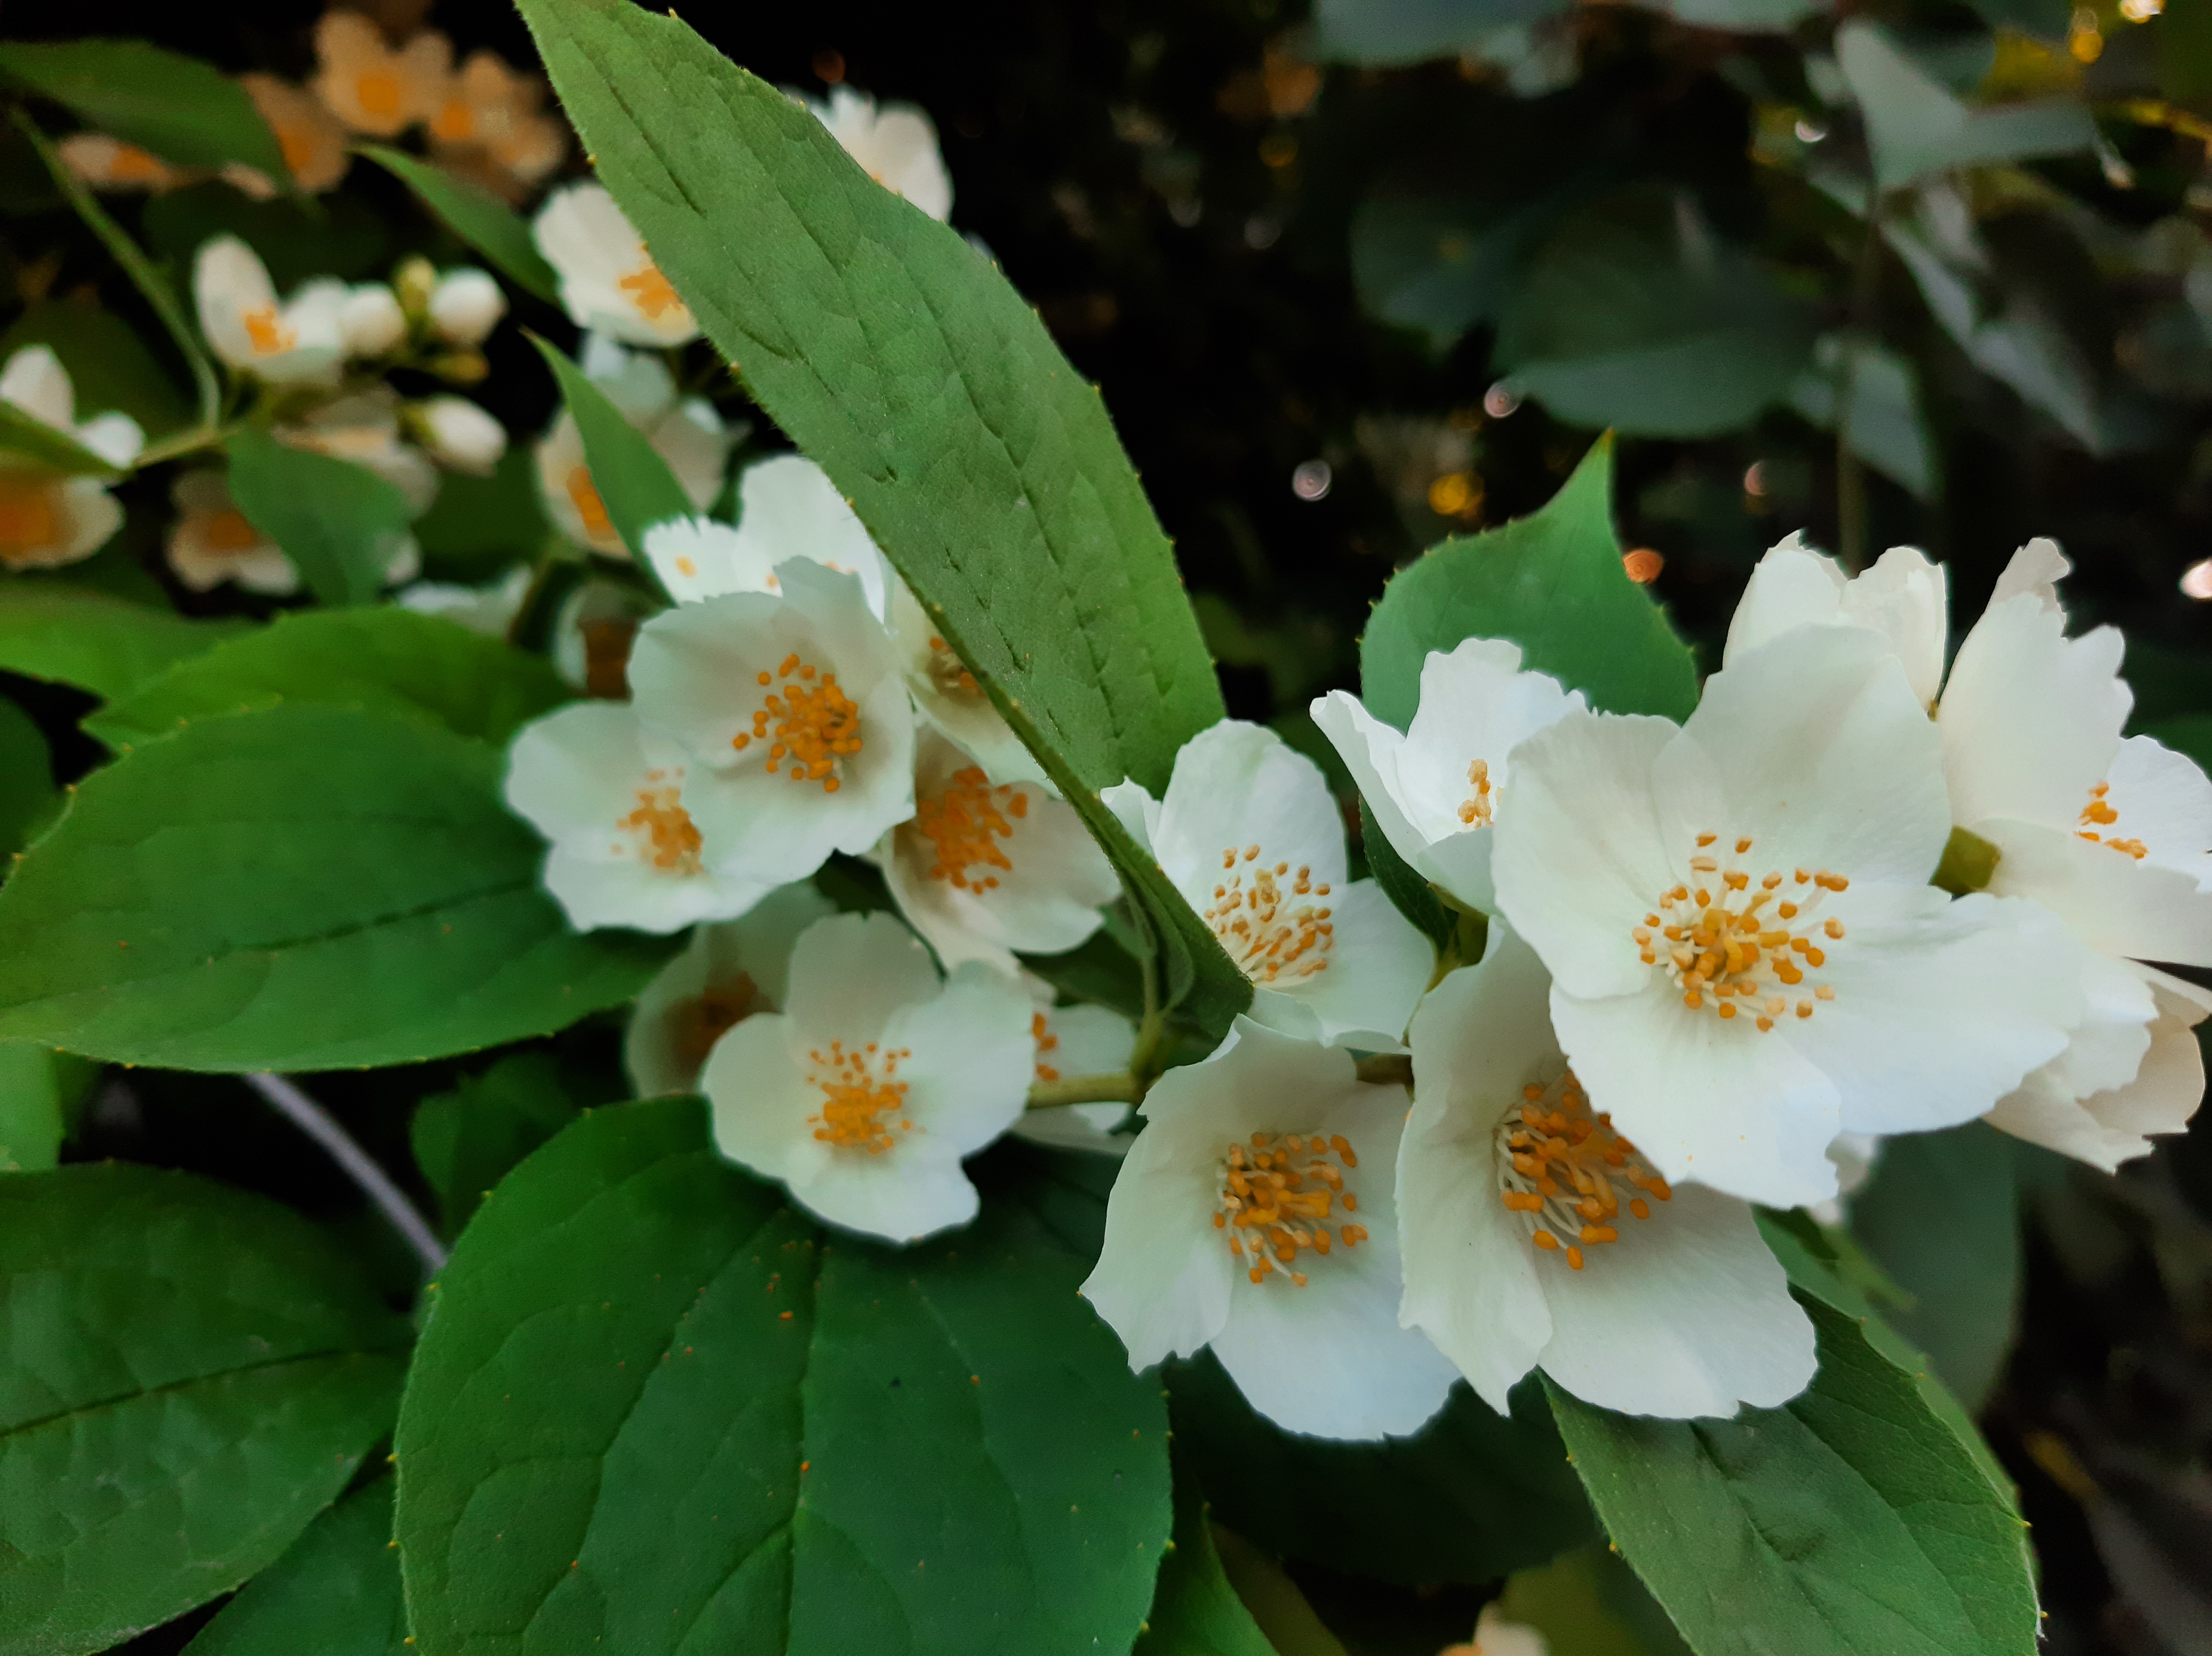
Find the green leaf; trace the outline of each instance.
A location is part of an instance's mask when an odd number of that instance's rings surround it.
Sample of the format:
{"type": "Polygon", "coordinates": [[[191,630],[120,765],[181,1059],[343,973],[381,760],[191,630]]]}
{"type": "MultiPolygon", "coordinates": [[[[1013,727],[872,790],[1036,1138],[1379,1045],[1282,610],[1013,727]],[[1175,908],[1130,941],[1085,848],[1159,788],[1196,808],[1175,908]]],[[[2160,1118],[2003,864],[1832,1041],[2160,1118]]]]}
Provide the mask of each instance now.
{"type": "Polygon", "coordinates": [[[1450,941],[1457,924],[1456,916],[1438,897],[1435,889],[1404,860],[1375,822],[1372,811],[1363,796],[1359,801],[1362,831],[1360,845],[1371,874],[1401,913],[1441,949],[1450,941]]]}
{"type": "Polygon", "coordinates": [[[842,1656],[868,1650],[923,1656],[1042,1656],[1128,1647],[1148,1604],[1171,1516],[1165,1424],[1157,1385],[1130,1374],[1119,1344],[1076,1296],[1082,1264],[1047,1249],[1010,1246],[994,1214],[951,1242],[898,1251],[825,1234],[714,1153],[699,1101],[676,1099],[591,1112],[496,1188],[463,1236],[441,1282],[407,1388],[398,1436],[398,1536],[419,1656],[604,1649],[633,1656],[711,1649],[734,1656],[842,1656]]]}
{"type": "MultiPolygon", "coordinates": [[[[592,480],[614,530],[635,555],[641,549],[644,533],[652,524],[696,514],[696,509],[668,465],[645,433],[634,427],[608,396],[568,356],[534,334],[532,340],[553,372],[582,441],[592,480]]],[[[640,555],[635,567],[651,575],[651,565],[640,555]]]]}
{"type": "Polygon", "coordinates": [[[485,1196],[514,1167],[573,1120],[578,1106],[564,1084],[561,1066],[550,1052],[527,1050],[502,1058],[481,1075],[465,1078],[453,1089],[422,1099],[409,1126],[411,1147],[418,1166],[438,1198],[444,1231],[449,1237],[458,1235],[485,1196]]]}
{"type": "Polygon", "coordinates": [[[1157,1577],[1153,1602],[1131,1656],[1279,1656],[1226,1576],[1215,1546],[1203,1499],[1190,1479],[1176,1479],[1173,1540],[1157,1577]]]}
{"type": "Polygon", "coordinates": [[[230,1589],[276,1558],[345,1484],[362,1456],[389,1427],[408,1332],[346,1256],[316,1226],[263,1197],[178,1172],[108,1162],[0,1178],[0,1653],[19,1656],[100,1651],[230,1589]]]}
{"type": "Polygon", "coordinates": [[[1559,210],[1549,195],[1531,195],[1524,167],[1483,182],[1489,186],[1461,194],[1380,194],[1360,204],[1351,223],[1350,252],[1354,278],[1364,307],[1382,320],[1425,331],[1434,348],[1444,350],[1470,328],[1494,316],[1511,292],[1515,271],[1531,240],[1559,210]]]}
{"type": "Polygon", "coordinates": [[[191,621],[165,610],[132,604],[82,587],[56,580],[20,578],[0,583],[0,669],[85,689],[108,699],[119,698],[160,675],[174,663],[248,630],[250,623],[191,621]]]}
{"type": "Polygon", "coordinates": [[[397,1553],[392,1545],[393,1479],[386,1475],[364,1486],[322,1514],[276,1562],[253,1580],[185,1647],[189,1656],[408,1656],[408,1631],[397,1553]]]}
{"type": "MultiPolygon", "coordinates": [[[[53,808],[57,797],[46,743],[36,722],[12,700],[0,699],[0,859],[19,850],[53,808]]],[[[4,865],[0,865],[0,878],[4,878],[4,865]]]]}
{"type": "Polygon", "coordinates": [[[1914,1379],[1875,1348],[1867,1328],[1820,1299],[1799,1293],[1819,1336],[1820,1370],[1810,1389],[1781,1409],[1747,1409],[1732,1420],[1666,1421],[1607,1414],[1547,1384],[1559,1428],[1610,1537],[1700,1656],[2022,1656],[2035,1648],[2039,1622],[2024,1523],[1964,1443],[1929,1406],[1914,1379]]]}
{"type": "Polygon", "coordinates": [[[1921,500],[1932,498],[1936,487],[1936,450],[1921,406],[1917,369],[1909,357],[1879,345],[1860,342],[1855,348],[1848,336],[1835,332],[1817,341],[1814,363],[1790,389],[1790,405],[1821,429],[1833,430],[1848,380],[1850,415],[1848,441],[1851,452],[1921,500]]]}
{"type": "MultiPolygon", "coordinates": [[[[2212,713],[2197,713],[2164,718],[2146,725],[2139,734],[2148,734],[2168,747],[2188,757],[2202,769],[2212,770],[2212,713]]],[[[2131,658],[2137,653],[2139,647],[2131,642],[2129,647],[2131,658]]]]}
{"type": "Polygon", "coordinates": [[[1372,614],[1361,648],[1363,697],[1372,714],[1403,729],[1418,707],[1420,670],[1430,651],[1449,651],[1469,636],[1504,637],[1522,644],[1526,667],[1552,674],[1601,710],[1686,718],[1698,696],[1695,660],[1646,592],[1628,578],[1611,521],[1612,443],[1601,438],[1551,502],[1531,516],[1471,536],[1445,540],[1393,578],[1372,614]]]}
{"type": "Polygon", "coordinates": [[[373,602],[383,589],[398,543],[408,532],[412,508],[398,486],[358,464],[284,444],[259,429],[246,429],[234,435],[224,446],[230,462],[228,483],[237,508],[258,530],[287,553],[317,599],[331,606],[373,602]]]}
{"type": "Polygon", "coordinates": [[[71,1110],[98,1075],[98,1068],[70,1055],[26,1043],[0,1042],[0,1173],[50,1169],[57,1164],[59,1147],[67,1135],[71,1110]]]}
{"type": "Polygon", "coordinates": [[[79,417],[113,410],[131,415],[151,439],[183,429],[190,421],[190,411],[173,380],[127,323],[112,312],[83,298],[73,297],[28,306],[0,338],[0,362],[31,344],[46,344],[55,352],[71,378],[79,417]]]}
{"type": "Polygon", "coordinates": [[[0,402],[0,466],[15,470],[27,470],[56,476],[87,475],[110,479],[121,475],[121,470],[76,441],[75,437],[6,402],[0,402]]]}
{"type": "Polygon", "coordinates": [[[86,728],[114,748],[153,740],[202,718],[298,701],[360,707],[440,722],[459,734],[503,744],[522,723],[573,697],[548,662],[441,618],[386,607],[298,612],[187,660],[85,721],[86,728]]]}
{"type": "Polygon", "coordinates": [[[222,181],[210,181],[156,194],[145,202],[139,224],[151,250],[182,272],[191,270],[198,248],[214,235],[237,234],[263,259],[279,292],[285,292],[313,277],[333,277],[356,281],[388,277],[395,254],[392,222],[359,195],[343,192],[315,198],[283,197],[256,201],[222,181]]]}
{"type": "Polygon", "coordinates": [[[828,472],[948,640],[1112,857],[1145,917],[1165,967],[1165,998],[1216,1031],[1249,1002],[1250,985],[1097,795],[1127,776],[1160,793],[1181,746],[1224,714],[1218,687],[1167,543],[1095,390],[1066,361],[1027,302],[958,235],[878,186],[805,110],[717,54],[684,24],[617,0],[524,0],[523,9],[556,86],[599,171],[714,343],[768,414],[828,472]]]}
{"type": "Polygon", "coordinates": [[[1689,1648],[1617,1553],[1593,1545],[1570,1552],[1546,1565],[1515,1573],[1498,1600],[1498,1612],[1506,1622],[1534,1629],[1544,1636],[1549,1649],[1570,1656],[1690,1656],[1689,1648]]]}
{"type": "Polygon", "coordinates": [[[545,1033],[634,995],[665,955],[665,944],[626,934],[575,935],[538,883],[543,843],[501,803],[500,751],[439,728],[367,710],[293,702],[250,714],[204,720],[134,751],[80,783],[67,813],[24,857],[0,893],[0,1038],[31,1039],[110,1060],[199,1070],[313,1069],[411,1062],[545,1033]]]}
{"type": "Polygon", "coordinates": [[[1913,1303],[1890,1317],[1900,1334],[1924,1351],[1968,1411],[1976,1413],[1995,1384],[2012,1343],[2020,1306],[2023,1263],[2018,1198],[2009,1141],[1977,1121],[1941,1132],[1902,1135],[1886,1140],[1873,1176],[1848,1203],[1850,1231],[1913,1303]]]}
{"type": "Polygon", "coordinates": [[[357,150],[400,179],[442,223],[526,291],[548,302],[558,301],[557,274],[538,251],[528,227],[499,197],[429,162],[384,145],[363,143],[357,150]]]}
{"type": "Polygon", "coordinates": [[[88,126],[137,145],[179,167],[216,169],[234,162],[257,168],[274,182],[289,181],[280,144],[243,88],[207,63],[133,40],[82,40],[66,43],[0,43],[0,70],[72,111],[88,126]]]}
{"type": "Polygon", "coordinates": [[[1591,1538],[1591,1518],[1537,1392],[1527,1385],[1516,1392],[1514,1414],[1501,1417],[1464,1387],[1455,1388],[1443,1411],[1413,1437],[1376,1444],[1334,1442],[1283,1433],[1251,1409],[1212,1356],[1173,1364],[1168,1372],[1177,1450],[1210,1497],[1218,1519],[1271,1549],[1336,1569],[1409,1586],[1444,1581],[1483,1584],[1591,1538]],[[1316,1510],[1333,1515],[1327,1526],[1313,1523],[1316,1510]]]}
{"type": "Polygon", "coordinates": [[[535,458],[528,443],[509,445],[489,477],[447,473],[429,510],[414,524],[414,531],[427,563],[439,577],[487,581],[537,556],[551,533],[538,493],[535,458]]]}
{"type": "Polygon", "coordinates": [[[1836,63],[1863,114],[1878,191],[1889,192],[1932,174],[1962,167],[2093,149],[2098,143],[2097,128],[2087,107],[2069,100],[2014,103],[1987,108],[1970,107],[1905,54],[1881,26],[1855,18],[1836,31],[1836,63]]]}
{"type": "Polygon", "coordinates": [[[1645,185],[1597,199],[1560,219],[1525,261],[1500,323],[1494,356],[1515,383],[1566,423],[1644,435],[1705,436],[1741,427],[1786,395],[1808,359],[1814,332],[1803,307],[1781,291],[1758,260],[1717,238],[1683,195],[1645,185]]]}

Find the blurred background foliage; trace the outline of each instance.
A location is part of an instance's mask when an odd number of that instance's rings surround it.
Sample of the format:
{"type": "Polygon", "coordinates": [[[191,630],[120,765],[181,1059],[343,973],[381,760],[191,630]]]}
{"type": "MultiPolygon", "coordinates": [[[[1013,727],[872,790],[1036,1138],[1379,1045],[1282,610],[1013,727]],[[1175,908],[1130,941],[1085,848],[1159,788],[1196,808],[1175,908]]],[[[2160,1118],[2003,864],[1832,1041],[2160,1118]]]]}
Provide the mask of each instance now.
{"type": "MultiPolygon", "coordinates": [[[[1431,544],[1540,505],[1602,428],[1620,433],[1618,519],[1631,561],[1712,665],[1723,620],[1757,555],[1791,530],[1855,563],[1906,541],[1950,563],[1956,613],[1971,618],[2014,547],[2049,533],[2074,557],[2073,613],[2126,630],[2140,728],[2212,757],[2212,0],[1901,0],[1835,13],[1806,0],[1571,4],[1566,0],[992,0],[957,7],[693,3],[684,19],[768,79],[815,93],[841,80],[932,113],[957,187],[953,223],[981,241],[1104,395],[1176,548],[1235,714],[1275,721],[1308,749],[1307,700],[1355,677],[1357,634],[1389,574],[1431,544]]],[[[1864,1274],[1990,1430],[2034,1524],[2052,1652],[2212,1651],[2212,1131],[2198,1129],[2109,1178],[1972,1129],[1899,1142],[1852,1205],[1864,1274]]],[[[159,328],[11,128],[0,136],[0,350],[52,342],[78,379],[81,407],[127,409],[156,441],[190,418],[159,328]]],[[[257,203],[218,181],[109,204],[173,271],[216,230],[244,234],[284,287],[309,276],[386,277],[404,254],[471,258],[386,171],[360,161],[335,193],[257,203]]],[[[313,1148],[284,1134],[243,1132],[234,1082],[155,1074],[92,1096],[69,1151],[196,1167],[326,1213],[373,1251],[392,1246],[313,1148]]],[[[472,1190],[581,1105],[619,1095],[607,1029],[585,1025],[530,1062],[404,1072],[427,1102],[413,1123],[415,1164],[456,1228],[472,1190]]],[[[1295,1582],[1273,1629],[1283,1649],[1433,1652],[1494,1588],[1415,1581],[1266,1535],[1295,1582]]],[[[136,36],[240,70],[302,76],[318,5],[257,0],[207,7],[0,0],[0,37],[136,36]]],[[[416,531],[432,576],[488,581],[546,537],[520,442],[491,479],[452,478],[416,531]]],[[[1555,1651],[1663,1651],[1668,1635],[1601,1549],[1514,1576],[1505,1607],[1553,1632],[1555,1651]]],[[[73,579],[201,613],[267,610],[264,600],[184,592],[159,557],[166,485],[126,483],[127,528],[73,579]]],[[[385,0],[367,9],[396,40],[423,22],[520,64],[532,57],[520,20],[496,0],[385,0]]],[[[544,429],[558,393],[526,339],[505,328],[472,393],[517,435],[544,429]]],[[[94,763],[80,692],[8,675],[0,758],[27,709],[52,741],[57,782],[94,763]]],[[[410,1159],[391,1073],[319,1083],[356,1133],[396,1166],[410,1159]]],[[[1229,1539],[1224,1557],[1255,1605],[1285,1578],[1229,1539]]],[[[517,294],[517,320],[566,343],[574,332],[552,307],[517,294]]],[[[1217,1405],[1200,1375],[1177,1392],[1178,1419],[1217,1405]]]]}

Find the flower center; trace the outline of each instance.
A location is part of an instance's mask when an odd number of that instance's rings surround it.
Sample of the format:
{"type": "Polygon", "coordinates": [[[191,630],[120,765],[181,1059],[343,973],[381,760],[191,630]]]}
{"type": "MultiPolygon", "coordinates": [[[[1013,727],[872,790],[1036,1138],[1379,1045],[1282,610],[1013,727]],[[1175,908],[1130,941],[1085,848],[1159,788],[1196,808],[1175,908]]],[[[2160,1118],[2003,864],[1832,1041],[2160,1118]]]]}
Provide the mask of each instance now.
{"type": "Polygon", "coordinates": [[[1470,763],[1467,775],[1471,795],[1458,808],[1458,818],[1468,827],[1485,827],[1494,821],[1499,791],[1492,782],[1487,761],[1477,758],[1470,763]]]}
{"type": "Polygon", "coordinates": [[[750,975],[740,971],[730,981],[711,984],[698,996],[677,1004],[669,1010],[666,1026],[671,1041],[684,1067],[695,1070],[702,1064],[721,1036],[749,1015],[766,1008],[766,1001],[750,975]]]}
{"type": "Polygon", "coordinates": [[[615,531],[604,502],[586,466],[580,463],[571,467],[565,480],[566,491],[582,521],[588,536],[601,539],[613,537],[615,531]]]}
{"type": "Polygon", "coordinates": [[[297,331],[285,321],[276,306],[270,303],[246,311],[241,319],[252,350],[258,355],[272,355],[289,350],[298,343],[297,331]]]}
{"type": "Polygon", "coordinates": [[[1613,1129],[1608,1114],[1593,1112],[1571,1069],[1549,1086],[1525,1086],[1522,1109],[1499,1121],[1494,1137],[1503,1204],[1526,1219],[1532,1244],[1541,1251],[1564,1251],[1570,1268],[1580,1271],[1585,1263],[1582,1248],[1616,1242],[1622,1185],[1644,1194],[1630,1196],[1626,1209],[1639,1221],[1651,1215],[1647,1196],[1662,1202],[1671,1199],[1671,1187],[1643,1161],[1632,1144],[1613,1129]]]}
{"type": "Polygon", "coordinates": [[[40,550],[54,543],[58,538],[59,524],[49,489],[39,481],[0,477],[0,551],[24,553],[40,550]]]}
{"type": "Polygon", "coordinates": [[[1259,1285],[1272,1274],[1285,1275],[1295,1288],[1307,1286],[1308,1275],[1297,1268],[1302,1252],[1327,1257],[1337,1240],[1348,1250],[1368,1238],[1368,1229],[1357,1222],[1342,1222],[1333,1239],[1327,1222],[1342,1213],[1357,1212],[1357,1196],[1346,1188],[1344,1172],[1357,1168],[1358,1156],[1344,1135],[1253,1133],[1249,1143],[1231,1143],[1224,1154],[1213,1226],[1228,1231],[1231,1252],[1245,1263],[1249,1282],[1259,1285]]]}
{"type": "Polygon", "coordinates": [[[2100,843],[2140,861],[2147,855],[2148,848],[2142,840],[2100,831],[2112,828],[2118,822],[2118,810],[2109,802],[2110,782],[2101,781],[2091,788],[2089,801],[2078,818],[2077,837],[2094,843],[2100,843]]]}
{"type": "Polygon", "coordinates": [[[836,685],[835,673],[821,673],[793,651],[773,674],[764,670],[757,675],[761,687],[775,686],[752,716],[752,730],[734,735],[732,745],[740,752],[759,740],[772,744],[764,768],[770,774],[781,774],[783,762],[789,760],[789,777],[795,782],[819,781],[825,792],[835,793],[840,788],[839,762],[862,751],[860,709],[836,685]]]}
{"type": "Polygon", "coordinates": [[[1036,1054],[1036,1077],[1040,1081],[1048,1082],[1060,1079],[1060,1071],[1048,1061],[1048,1057],[1060,1044],[1059,1038],[1050,1031],[1047,1014],[1041,1010],[1033,1013],[1031,1030],[1036,1054]]]}
{"type": "Polygon", "coordinates": [[[927,670],[931,685],[941,694],[969,699],[980,698],[980,686],[973,674],[942,637],[933,635],[927,642],[931,654],[927,670]]]}
{"type": "Polygon", "coordinates": [[[398,76],[389,70],[373,70],[356,76],[356,95],[362,109],[368,113],[382,116],[396,113],[400,108],[402,88],[398,76]]]}
{"type": "Polygon", "coordinates": [[[903,1115],[908,1084],[894,1079],[899,1060],[910,1056],[908,1048],[880,1052],[875,1042],[849,1051],[833,1040],[827,1053],[812,1050],[808,1057],[819,1068],[807,1079],[823,1092],[824,1103],[819,1114],[809,1117],[816,1141],[878,1155],[894,1146],[897,1134],[914,1130],[914,1123],[903,1115]]]}
{"type": "Polygon", "coordinates": [[[617,284],[630,298],[642,315],[649,320],[658,320],[665,312],[683,307],[680,296],[658,265],[649,261],[641,268],[621,278],[617,284]]]}
{"type": "Polygon", "coordinates": [[[286,168],[296,176],[309,167],[317,157],[319,148],[315,133],[306,126],[286,125],[275,129],[286,168]]]}
{"type": "Polygon", "coordinates": [[[118,143],[114,149],[110,163],[110,176],[116,181],[150,182],[161,180],[167,170],[163,163],[150,153],[134,145],[118,143]]]}
{"type": "Polygon", "coordinates": [[[241,512],[234,508],[211,513],[203,521],[202,540],[210,551],[230,553],[245,553],[261,545],[261,536],[241,512]]]}
{"type": "Polygon", "coordinates": [[[471,137],[476,130],[475,111],[465,98],[455,96],[446,100],[429,125],[432,137],[445,143],[460,143],[471,137]]]}
{"type": "Polygon", "coordinates": [[[1222,877],[1212,890],[1212,904],[1204,911],[1204,919],[1248,977],[1259,983],[1271,983],[1285,976],[1297,981],[1324,971],[1334,936],[1329,908],[1296,900],[1328,896],[1328,884],[1313,885],[1309,867],[1301,866],[1293,873],[1289,863],[1260,864],[1261,847],[1255,843],[1241,850],[1226,847],[1222,854],[1222,877]]]}
{"type": "Polygon", "coordinates": [[[982,892],[998,887],[997,874],[986,873],[971,880],[967,870],[975,866],[1011,873],[1012,864],[998,841],[1012,837],[1013,823],[1025,819],[1030,803],[1026,790],[1010,786],[991,787],[981,768],[970,765],[953,774],[940,795],[919,801],[911,828],[932,844],[934,855],[928,878],[947,881],[957,890],[982,892]]]}
{"type": "Polygon", "coordinates": [[[1726,867],[1710,849],[1718,836],[1702,832],[1689,865],[1697,885],[1679,884],[1662,895],[1656,907],[1632,933],[1644,964],[1663,965],[1689,1010],[1711,1008],[1723,1021],[1747,1010],[1763,1032],[1785,1015],[1810,1019],[1818,1003],[1835,999],[1832,985],[1806,986],[1806,970],[1823,967],[1826,956],[1816,937],[1836,941],[1846,935],[1840,919],[1816,920],[1815,912],[1826,894],[1846,890],[1849,880],[1834,873],[1796,868],[1791,877],[1773,870],[1756,879],[1737,863],[1754,843],[1749,837],[1737,838],[1726,867]]]}
{"type": "Polygon", "coordinates": [[[617,820],[617,826],[629,831],[639,851],[656,869],[681,875],[696,875],[702,872],[702,834],[680,803],[680,770],[672,774],[656,768],[646,772],[646,785],[635,790],[636,807],[617,820]]]}

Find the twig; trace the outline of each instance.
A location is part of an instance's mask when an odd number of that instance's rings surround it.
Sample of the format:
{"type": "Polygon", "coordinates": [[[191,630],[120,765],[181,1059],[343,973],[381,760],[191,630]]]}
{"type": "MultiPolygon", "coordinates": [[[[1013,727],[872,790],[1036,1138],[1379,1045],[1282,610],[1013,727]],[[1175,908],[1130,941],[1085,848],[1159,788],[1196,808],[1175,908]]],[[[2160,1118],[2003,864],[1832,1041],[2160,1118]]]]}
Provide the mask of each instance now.
{"type": "Polygon", "coordinates": [[[315,1140],[370,1199],[423,1262],[426,1275],[436,1273],[445,1264],[448,1253],[428,1223],[380,1166],[358,1144],[328,1111],[289,1080],[270,1072],[247,1073],[241,1078],[273,1107],[315,1140]]]}
{"type": "Polygon", "coordinates": [[[1881,217],[1882,198],[1871,184],[1866,203],[1866,232],[1854,271],[1850,330],[1844,337],[1845,353],[1839,381],[1835,420],[1838,559],[1846,574],[1856,575],[1865,566],[1869,536],[1867,492],[1864,469],[1851,441],[1860,353],[1873,347],[1879,336],[1875,314],[1878,302],[1881,246],[1881,217]]]}
{"type": "Polygon", "coordinates": [[[1035,1083],[1030,1090],[1026,1108],[1032,1110],[1055,1108],[1073,1105],[1104,1102],[1141,1103],[1146,1088],[1134,1073],[1122,1071],[1073,1077],[1035,1083]]]}

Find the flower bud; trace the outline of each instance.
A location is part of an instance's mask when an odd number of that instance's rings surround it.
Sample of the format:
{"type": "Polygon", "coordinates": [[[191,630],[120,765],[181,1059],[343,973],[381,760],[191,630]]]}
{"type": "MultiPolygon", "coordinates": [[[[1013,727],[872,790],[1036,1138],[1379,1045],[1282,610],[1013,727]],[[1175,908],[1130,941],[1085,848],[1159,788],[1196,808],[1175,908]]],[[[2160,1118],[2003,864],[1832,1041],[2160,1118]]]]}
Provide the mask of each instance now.
{"type": "Polygon", "coordinates": [[[356,359],[386,356],[405,339],[408,330],[407,319],[392,289],[377,282],[356,285],[349,291],[338,314],[338,327],[346,354],[356,359]]]}
{"type": "Polygon", "coordinates": [[[489,474],[496,466],[507,447],[507,434],[498,421],[476,404],[461,397],[447,395],[429,399],[410,406],[408,422],[411,432],[439,463],[454,471],[477,475],[489,474]]]}
{"type": "Polygon", "coordinates": [[[479,383],[489,375],[489,363],[481,350],[462,350],[445,353],[431,359],[422,365],[431,373],[450,384],[467,386],[479,383]]]}
{"type": "Polygon", "coordinates": [[[404,260],[394,273],[393,284],[403,306],[411,319],[426,314],[437,280],[435,269],[428,259],[416,254],[404,260]]]}
{"type": "Polygon", "coordinates": [[[454,345],[467,348],[480,344],[506,313],[507,299],[494,277],[481,269],[463,266],[440,275],[428,299],[428,311],[433,330],[443,339],[454,345]]]}

